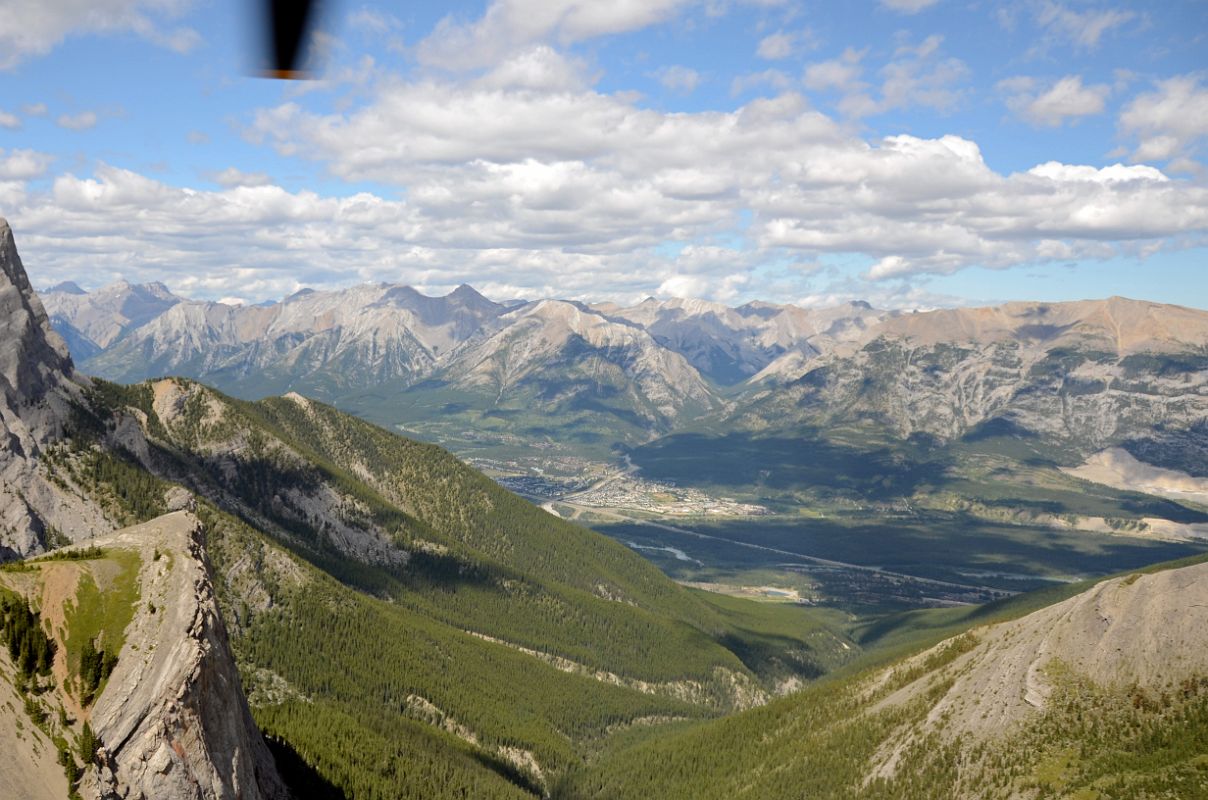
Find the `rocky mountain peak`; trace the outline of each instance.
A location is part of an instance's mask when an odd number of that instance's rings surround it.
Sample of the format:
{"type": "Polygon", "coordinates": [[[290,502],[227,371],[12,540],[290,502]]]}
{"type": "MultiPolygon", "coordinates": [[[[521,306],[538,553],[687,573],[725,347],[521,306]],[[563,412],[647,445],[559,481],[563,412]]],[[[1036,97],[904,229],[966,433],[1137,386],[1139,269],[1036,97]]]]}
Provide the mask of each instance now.
{"type": "Polygon", "coordinates": [[[463,283],[451,292],[445,299],[456,301],[463,306],[471,308],[487,310],[498,308],[497,304],[487,298],[469,285],[463,283]]]}
{"type": "Polygon", "coordinates": [[[150,294],[159,298],[170,299],[175,299],[175,297],[164,283],[158,281],[154,281],[143,285],[143,288],[150,294]]]}
{"type": "Polygon", "coordinates": [[[69,535],[85,531],[98,522],[99,514],[89,513],[80,498],[59,491],[40,474],[34,457],[43,443],[58,432],[69,413],[68,400],[80,390],[73,381],[73,365],[64,340],[51,327],[46,311],[32,288],[15,245],[13,234],[7,222],[0,218],[0,532],[5,532],[0,547],[0,560],[13,554],[24,554],[44,548],[50,526],[69,535]]]}
{"type": "Polygon", "coordinates": [[[80,296],[85,295],[88,293],[83,289],[74,281],[63,281],[45,290],[46,293],[59,293],[80,296]]]}
{"type": "Polygon", "coordinates": [[[51,327],[46,311],[32,288],[18,253],[12,231],[6,220],[0,217],[0,389],[11,406],[18,406],[40,399],[50,387],[72,372],[73,367],[65,342],[51,327]]]}
{"type": "Polygon", "coordinates": [[[66,339],[76,356],[84,360],[113,343],[128,331],[154,320],[182,301],[162,283],[133,284],[125,280],[120,280],[89,293],[61,290],[62,285],[46,293],[44,300],[46,310],[56,328],[66,339]]]}
{"type": "Polygon", "coordinates": [[[305,287],[284,298],[281,302],[283,303],[287,303],[303,299],[316,294],[316,289],[305,287]]]}

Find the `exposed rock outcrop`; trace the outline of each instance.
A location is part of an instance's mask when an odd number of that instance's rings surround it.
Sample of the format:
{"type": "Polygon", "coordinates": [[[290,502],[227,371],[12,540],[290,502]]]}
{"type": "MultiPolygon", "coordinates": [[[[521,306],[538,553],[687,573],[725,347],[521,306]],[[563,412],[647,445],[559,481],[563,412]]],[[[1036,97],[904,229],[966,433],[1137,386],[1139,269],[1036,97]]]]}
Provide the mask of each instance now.
{"type": "Polygon", "coordinates": [[[85,292],[76,285],[69,282],[41,291],[41,299],[55,327],[63,334],[77,359],[87,357],[114,343],[126,333],[156,318],[181,301],[161,283],[138,285],[120,281],[91,293],[85,292]]]}
{"type": "Polygon", "coordinates": [[[142,601],[128,629],[117,667],[92,712],[92,724],[102,744],[99,769],[90,771],[81,787],[81,796],[109,800],[275,800],[288,796],[270,754],[250,714],[217,605],[202,544],[202,523],[188,511],[178,511],[97,540],[102,546],[138,549],[144,558],[141,574],[142,601]]]}
{"type": "Polygon", "coordinates": [[[29,282],[8,223],[0,217],[0,560],[16,555],[25,555],[45,549],[51,527],[72,538],[89,530],[110,528],[96,509],[51,485],[38,470],[34,459],[41,448],[60,431],[68,415],[70,401],[79,395],[80,387],[73,379],[73,366],[63,339],[52,329],[46,313],[29,282]]]}
{"type": "MultiPolygon", "coordinates": [[[[1054,670],[1065,670],[1096,685],[1117,688],[1137,687],[1160,690],[1191,676],[1208,674],[1208,563],[1183,568],[1107,580],[1082,593],[1016,620],[979,629],[968,634],[976,644],[941,670],[954,681],[933,706],[926,722],[950,737],[996,737],[1044,710],[1054,689],[1054,670]]],[[[935,683],[920,678],[887,699],[886,704],[900,704],[927,693],[935,683]]],[[[921,664],[952,643],[948,641],[912,659],[900,670],[921,664]]]]}
{"type": "Polygon", "coordinates": [[[13,234],[6,220],[0,217],[0,388],[8,405],[17,408],[36,402],[73,370],[65,342],[52,328],[43,305],[33,291],[16,248],[13,234]]]}

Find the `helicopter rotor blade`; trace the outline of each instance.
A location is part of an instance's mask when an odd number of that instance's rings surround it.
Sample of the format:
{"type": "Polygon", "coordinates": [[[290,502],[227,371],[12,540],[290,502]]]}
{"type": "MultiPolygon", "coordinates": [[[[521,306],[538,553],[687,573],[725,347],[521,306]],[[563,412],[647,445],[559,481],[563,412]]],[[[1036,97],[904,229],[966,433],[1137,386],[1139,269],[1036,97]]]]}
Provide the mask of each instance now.
{"type": "Polygon", "coordinates": [[[319,0],[260,0],[265,4],[268,53],[267,77],[286,79],[298,79],[308,77],[303,69],[306,59],[310,28],[315,17],[319,0]]]}

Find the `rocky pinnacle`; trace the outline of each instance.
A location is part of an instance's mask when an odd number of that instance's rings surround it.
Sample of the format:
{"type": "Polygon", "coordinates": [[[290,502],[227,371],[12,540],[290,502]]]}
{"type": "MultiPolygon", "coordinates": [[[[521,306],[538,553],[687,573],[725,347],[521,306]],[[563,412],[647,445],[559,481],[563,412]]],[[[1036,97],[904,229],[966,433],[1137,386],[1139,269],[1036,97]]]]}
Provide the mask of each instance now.
{"type": "Polygon", "coordinates": [[[0,390],[10,406],[18,406],[40,399],[47,389],[72,372],[72,363],[65,344],[59,335],[52,330],[44,307],[33,291],[17,251],[12,231],[5,219],[0,218],[0,390]]]}

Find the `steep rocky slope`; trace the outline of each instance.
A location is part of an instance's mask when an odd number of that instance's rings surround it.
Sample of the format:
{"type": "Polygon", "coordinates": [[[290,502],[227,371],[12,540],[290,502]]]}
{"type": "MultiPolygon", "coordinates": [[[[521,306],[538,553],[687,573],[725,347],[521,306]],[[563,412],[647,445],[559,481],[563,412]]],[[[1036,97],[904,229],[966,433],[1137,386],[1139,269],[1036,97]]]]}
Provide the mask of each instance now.
{"type": "Polygon", "coordinates": [[[31,723],[24,710],[24,698],[15,688],[14,667],[6,648],[0,648],[0,753],[4,754],[4,768],[0,770],[0,797],[27,800],[63,800],[68,794],[68,784],[62,768],[57,760],[57,750],[49,735],[31,723]]]}
{"type": "Polygon", "coordinates": [[[1013,302],[993,307],[951,309],[912,314],[896,315],[886,320],[876,333],[885,337],[907,339],[918,345],[971,343],[984,346],[1002,341],[1041,342],[1046,350],[1061,347],[1089,349],[1112,352],[1121,357],[1140,352],[1180,352],[1201,347],[1208,341],[1208,316],[1205,312],[1173,305],[1111,297],[1107,299],[1055,303],[1013,302]]]}
{"type": "MultiPolygon", "coordinates": [[[[225,798],[284,797],[284,790],[244,700],[207,574],[196,520],[182,513],[142,527],[107,535],[116,525],[104,502],[57,477],[46,465],[65,439],[77,436],[81,411],[92,403],[89,379],[76,378],[63,340],[52,330],[44,309],[30,285],[7,222],[0,220],[0,448],[0,521],[3,525],[0,558],[32,554],[72,540],[89,540],[118,549],[137,551],[144,564],[142,577],[144,602],[136,613],[115,673],[91,710],[77,692],[69,692],[66,680],[76,667],[66,656],[79,648],[78,642],[59,639],[54,691],[77,718],[89,716],[108,754],[88,793],[101,797],[225,798]]],[[[42,593],[35,602],[47,619],[69,616],[75,582],[42,593]]],[[[33,771],[35,778],[45,767],[45,748],[39,746],[33,771]]],[[[32,720],[5,719],[19,729],[33,726],[32,720]]],[[[45,786],[40,778],[21,785],[41,791],[45,786]]],[[[23,739],[32,746],[40,735],[32,730],[23,739]]],[[[14,579],[28,583],[29,574],[17,572],[14,579]]],[[[59,565],[50,561],[50,566],[33,568],[36,573],[59,565]]]]}
{"type": "Polygon", "coordinates": [[[124,334],[154,319],[182,301],[161,283],[135,285],[123,280],[90,293],[85,292],[73,283],[61,284],[39,294],[56,329],[67,339],[76,358],[87,358],[110,346],[124,334]]]}
{"type": "Polygon", "coordinates": [[[711,409],[718,405],[708,385],[683,357],[660,347],[651,335],[638,326],[614,321],[578,305],[561,301],[543,300],[508,313],[498,320],[499,330],[486,338],[470,342],[452,355],[439,377],[457,388],[485,391],[499,400],[537,411],[555,412],[611,406],[624,422],[653,429],[664,428],[686,409],[711,409]]]}
{"type": "MultiPolygon", "coordinates": [[[[937,701],[933,692],[924,726],[956,741],[967,735],[989,738],[1010,734],[1012,726],[1025,726],[1052,705],[1062,683],[1080,682],[1111,689],[1145,690],[1160,693],[1193,677],[1208,676],[1208,563],[1144,575],[1138,574],[1101,582],[1085,592],[1011,622],[975,629],[966,634],[968,651],[932,674],[914,681],[883,700],[881,707],[906,704],[951,681],[937,701]]],[[[955,645],[949,640],[896,668],[900,676],[955,645]]],[[[892,681],[895,673],[890,671],[877,680],[892,681]]]]}
{"type": "Polygon", "coordinates": [[[774,359],[791,350],[811,356],[819,352],[806,341],[810,325],[809,312],[790,306],[747,306],[735,310],[722,304],[698,300],[658,300],[648,298],[636,306],[606,310],[608,317],[626,320],[646,330],[662,346],[685,357],[700,373],[722,384],[733,384],[758,372],[774,359]]]}
{"type": "Polygon", "coordinates": [[[52,559],[26,563],[17,571],[0,572],[0,589],[32,602],[53,642],[54,664],[48,675],[17,678],[10,668],[0,675],[0,690],[20,698],[9,704],[0,737],[16,737],[23,746],[13,753],[21,758],[6,780],[38,792],[59,785],[66,796],[63,762],[79,763],[78,792],[85,799],[147,798],[224,800],[238,798],[271,800],[288,796],[272,757],[250,715],[220,615],[203,546],[201,522],[187,511],[177,511],[140,525],[95,537],[88,546],[57,551],[52,559]],[[87,670],[76,651],[96,645],[108,660],[96,691],[88,689],[87,670]]]}
{"type": "Polygon", "coordinates": [[[181,511],[97,539],[96,546],[136,550],[142,559],[140,606],[126,632],[126,641],[108,685],[91,710],[92,726],[100,739],[99,768],[85,780],[81,794],[106,798],[242,798],[246,800],[285,798],[287,794],[263,739],[252,720],[228,644],[203,549],[201,522],[187,511],[181,511]]]}
{"type": "Polygon", "coordinates": [[[36,467],[36,458],[44,446],[61,432],[82,389],[74,379],[72,362],[63,339],[52,329],[45,310],[30,284],[8,223],[0,217],[0,560],[15,554],[26,554],[44,549],[57,531],[70,539],[83,535],[95,525],[105,526],[93,506],[56,490],[36,467]]]}
{"type": "Polygon", "coordinates": [[[61,383],[61,378],[71,373],[71,362],[65,343],[51,328],[45,309],[31,286],[16,248],[13,234],[6,220],[0,217],[0,343],[0,388],[9,413],[20,413],[39,403],[46,395],[61,383]]]}
{"type": "Polygon", "coordinates": [[[625,308],[605,303],[596,307],[607,316],[631,322],[649,332],[661,346],[683,355],[703,375],[720,384],[731,385],[761,373],[774,363],[804,363],[821,353],[833,350],[838,344],[860,336],[864,330],[887,316],[887,312],[874,310],[866,303],[852,303],[825,309],[810,309],[756,301],[734,308],[708,301],[687,299],[658,300],[648,298],[640,304],[625,308]]]}

